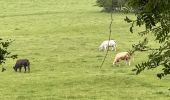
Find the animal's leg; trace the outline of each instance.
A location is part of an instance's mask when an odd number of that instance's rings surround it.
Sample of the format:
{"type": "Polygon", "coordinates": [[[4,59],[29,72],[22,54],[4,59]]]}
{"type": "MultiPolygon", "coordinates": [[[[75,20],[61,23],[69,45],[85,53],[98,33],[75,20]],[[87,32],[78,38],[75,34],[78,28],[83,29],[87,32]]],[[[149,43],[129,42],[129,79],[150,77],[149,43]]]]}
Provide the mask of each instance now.
{"type": "Polygon", "coordinates": [[[115,44],[114,49],[116,52],[116,46],[115,44]]]}
{"type": "Polygon", "coordinates": [[[125,59],[126,63],[127,66],[129,64],[129,60],[127,59],[125,59]]]}
{"type": "Polygon", "coordinates": [[[114,46],[113,45],[111,50],[113,51],[114,50],[114,46]]]}
{"type": "Polygon", "coordinates": [[[130,67],[130,60],[126,60],[126,65],[129,65],[130,67]]]}
{"type": "Polygon", "coordinates": [[[19,72],[21,72],[21,68],[23,67],[19,67],[19,72]]]}
{"type": "Polygon", "coordinates": [[[24,66],[25,72],[26,74],[26,66],[24,66]]]}
{"type": "Polygon", "coordinates": [[[107,46],[104,46],[104,50],[106,51],[107,50],[107,46]]]}
{"type": "Polygon", "coordinates": [[[130,60],[128,60],[128,64],[130,67],[130,60]]]}
{"type": "Polygon", "coordinates": [[[113,62],[113,67],[115,64],[115,62],[113,62]]]}
{"type": "Polygon", "coordinates": [[[28,72],[30,72],[30,66],[28,66],[28,72]]]}

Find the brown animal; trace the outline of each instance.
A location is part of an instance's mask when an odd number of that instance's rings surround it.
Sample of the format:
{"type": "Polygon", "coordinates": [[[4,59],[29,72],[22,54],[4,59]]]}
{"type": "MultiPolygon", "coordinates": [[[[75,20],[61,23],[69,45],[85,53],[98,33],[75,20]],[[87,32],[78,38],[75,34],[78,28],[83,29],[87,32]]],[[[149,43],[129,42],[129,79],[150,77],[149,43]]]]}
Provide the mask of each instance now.
{"type": "Polygon", "coordinates": [[[131,55],[127,52],[119,52],[121,53],[117,53],[114,59],[113,64],[114,65],[121,61],[122,60],[126,60],[126,64],[127,62],[130,67],[130,63],[131,55]]]}

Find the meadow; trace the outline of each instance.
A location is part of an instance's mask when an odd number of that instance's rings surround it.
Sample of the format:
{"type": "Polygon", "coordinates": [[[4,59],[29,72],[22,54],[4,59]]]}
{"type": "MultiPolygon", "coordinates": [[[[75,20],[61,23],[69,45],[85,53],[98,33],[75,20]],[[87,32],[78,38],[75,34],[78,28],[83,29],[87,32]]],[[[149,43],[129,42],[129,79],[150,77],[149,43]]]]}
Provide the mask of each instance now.
{"type": "MultiPolygon", "coordinates": [[[[136,76],[132,70],[136,64],[146,60],[147,53],[142,52],[137,52],[135,55],[135,61],[131,63],[131,66],[126,65],[125,62],[121,62],[121,66],[112,66],[113,59],[116,53],[129,50],[132,44],[137,43],[141,38],[136,33],[143,29],[135,30],[134,34],[130,34],[129,29],[130,25],[123,20],[127,16],[135,18],[133,14],[115,13],[113,14],[112,39],[116,40],[118,46],[117,51],[110,51],[102,68],[99,68],[105,54],[105,52],[98,51],[98,47],[102,41],[107,40],[109,34],[110,14],[101,12],[101,8],[95,6],[95,0],[0,0],[0,37],[4,39],[10,39],[15,40],[12,44],[9,49],[13,54],[18,54],[18,59],[23,58],[29,59],[31,63],[31,73],[18,72],[16,73],[12,68],[16,60],[8,60],[5,65],[6,71],[0,74],[0,100],[169,100],[170,96],[169,91],[170,78],[168,76],[160,80],[156,77],[156,73],[161,71],[162,69],[148,70],[136,76]]],[[[150,40],[152,46],[156,45],[150,40]]]]}

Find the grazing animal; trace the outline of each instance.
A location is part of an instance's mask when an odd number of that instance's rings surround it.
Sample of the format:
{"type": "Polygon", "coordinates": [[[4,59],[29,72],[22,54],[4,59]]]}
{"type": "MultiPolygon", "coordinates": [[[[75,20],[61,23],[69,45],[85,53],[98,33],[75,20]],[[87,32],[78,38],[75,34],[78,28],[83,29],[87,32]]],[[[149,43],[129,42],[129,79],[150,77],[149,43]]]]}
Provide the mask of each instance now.
{"type": "Polygon", "coordinates": [[[114,40],[109,40],[111,41],[107,40],[106,40],[104,41],[103,41],[99,47],[99,50],[103,50],[106,51],[108,47],[112,47],[111,51],[112,50],[115,50],[116,52],[116,46],[117,48],[116,41],[114,40]]]}
{"type": "Polygon", "coordinates": [[[30,63],[28,59],[19,59],[18,61],[17,59],[15,66],[12,68],[16,71],[16,73],[18,68],[20,73],[21,72],[21,68],[24,67],[26,73],[26,66],[28,68],[28,72],[30,72],[30,63]]]}
{"type": "Polygon", "coordinates": [[[113,64],[114,66],[116,64],[122,60],[126,60],[126,65],[128,62],[129,67],[130,65],[130,61],[131,57],[130,53],[126,52],[119,52],[121,53],[117,53],[114,59],[113,64]]]}

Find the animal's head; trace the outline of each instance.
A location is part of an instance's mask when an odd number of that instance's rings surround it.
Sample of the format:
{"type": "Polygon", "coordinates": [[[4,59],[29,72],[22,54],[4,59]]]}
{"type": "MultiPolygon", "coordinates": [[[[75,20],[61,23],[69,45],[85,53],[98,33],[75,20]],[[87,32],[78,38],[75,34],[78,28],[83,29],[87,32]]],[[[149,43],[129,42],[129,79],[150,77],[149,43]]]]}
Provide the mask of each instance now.
{"type": "Polygon", "coordinates": [[[16,67],[14,65],[13,67],[14,71],[17,71],[16,67]]]}
{"type": "Polygon", "coordinates": [[[100,45],[99,47],[99,51],[105,50],[104,49],[103,45],[100,45]]]}

